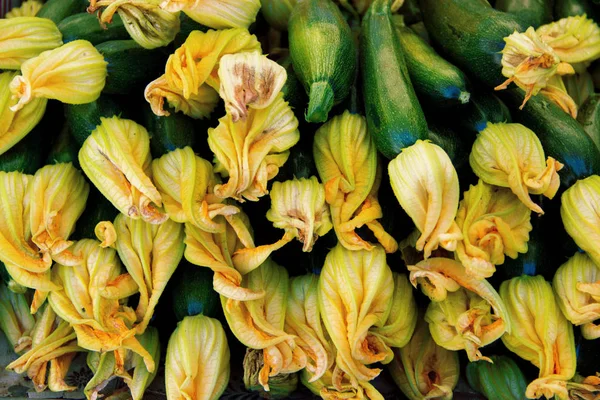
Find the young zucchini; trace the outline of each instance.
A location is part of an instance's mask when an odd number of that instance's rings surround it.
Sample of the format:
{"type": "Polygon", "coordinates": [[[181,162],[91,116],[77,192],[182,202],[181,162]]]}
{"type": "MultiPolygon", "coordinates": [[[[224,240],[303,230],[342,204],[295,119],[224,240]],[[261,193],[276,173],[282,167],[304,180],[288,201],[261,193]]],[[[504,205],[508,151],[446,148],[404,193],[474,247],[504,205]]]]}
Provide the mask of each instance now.
{"type": "Polygon", "coordinates": [[[79,147],[80,147],[87,138],[100,122],[100,117],[109,117],[121,115],[122,107],[113,96],[103,94],[95,101],[90,103],[78,105],[64,104],[64,114],[72,136],[79,147]]]}
{"type": "Polygon", "coordinates": [[[479,132],[486,128],[488,123],[510,123],[512,119],[508,107],[491,91],[476,89],[472,91],[469,104],[457,111],[459,118],[453,118],[458,128],[462,131],[469,133],[473,140],[479,132]]]}
{"type": "Polygon", "coordinates": [[[90,2],[86,0],[47,0],[36,15],[36,17],[45,18],[50,19],[57,24],[67,17],[74,14],[85,12],[90,2]]]}
{"type": "Polygon", "coordinates": [[[339,9],[331,0],[305,0],[298,3],[292,12],[289,22],[289,49],[296,75],[302,83],[309,97],[309,102],[305,117],[307,122],[325,122],[332,107],[345,99],[349,93],[356,70],[356,49],[351,30],[339,9]]]}
{"type": "Polygon", "coordinates": [[[445,56],[462,70],[476,78],[486,85],[492,88],[506,81],[501,72],[502,68],[501,63],[502,54],[500,52],[505,46],[504,38],[516,31],[523,32],[527,27],[519,22],[514,15],[493,9],[479,0],[421,0],[420,2],[425,24],[432,40],[438,45],[445,56]]]}
{"type": "Polygon", "coordinates": [[[589,97],[579,110],[577,120],[582,126],[584,130],[591,138],[599,150],[600,148],[600,94],[594,94],[589,97]]]}
{"type": "Polygon", "coordinates": [[[130,37],[119,14],[114,15],[111,23],[103,27],[99,23],[97,15],[84,12],[69,16],[61,21],[58,25],[58,29],[62,34],[64,43],[70,42],[76,40],[86,40],[95,45],[108,41],[115,40],[121,40],[129,39],[130,37]]]}
{"type": "Polygon", "coordinates": [[[554,0],[497,0],[495,4],[495,8],[500,11],[506,12],[515,15],[523,24],[537,28],[541,25],[549,23],[553,21],[553,10],[554,0]]]}
{"type": "Polygon", "coordinates": [[[17,171],[27,174],[33,174],[44,165],[44,160],[45,156],[44,151],[46,150],[45,146],[41,144],[47,136],[47,125],[43,129],[41,124],[44,120],[42,118],[42,122],[35,127],[31,132],[15,145],[4,153],[0,155],[0,171],[10,172],[17,171]]]}
{"type": "Polygon", "coordinates": [[[220,298],[216,291],[213,288],[213,273],[209,268],[193,265],[183,259],[167,285],[166,291],[171,293],[173,311],[178,322],[187,316],[192,316],[200,314],[214,318],[219,316],[221,307],[220,298]]]}
{"type": "Polygon", "coordinates": [[[54,137],[54,142],[53,142],[45,164],[47,165],[61,163],[67,163],[71,162],[75,167],[79,168],[78,155],[79,147],[75,142],[74,138],[70,134],[69,128],[66,124],[58,135],[54,137]]]}
{"type": "Polygon", "coordinates": [[[385,157],[392,159],[404,148],[410,146],[420,139],[424,140],[428,137],[427,124],[410,79],[401,46],[397,39],[396,31],[391,16],[391,0],[375,0],[365,15],[362,22],[360,62],[362,73],[362,83],[366,117],[369,131],[373,138],[378,149],[385,157]]]}
{"type": "Polygon", "coordinates": [[[158,116],[153,113],[149,104],[144,104],[142,114],[142,124],[147,130],[151,138],[150,143],[153,158],[158,158],[165,154],[178,148],[183,148],[187,146],[194,147],[196,141],[195,128],[195,121],[191,118],[183,114],[174,112],[172,109],[169,116],[158,116]]]}

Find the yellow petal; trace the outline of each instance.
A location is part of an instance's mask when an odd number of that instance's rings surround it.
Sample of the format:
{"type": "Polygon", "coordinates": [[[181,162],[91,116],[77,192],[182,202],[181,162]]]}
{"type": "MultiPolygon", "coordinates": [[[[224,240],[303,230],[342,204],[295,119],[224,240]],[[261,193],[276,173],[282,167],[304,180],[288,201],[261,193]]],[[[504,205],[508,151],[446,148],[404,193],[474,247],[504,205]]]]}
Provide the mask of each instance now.
{"type": "Polygon", "coordinates": [[[565,112],[575,119],[577,118],[578,112],[578,106],[568,92],[564,82],[565,77],[566,78],[578,79],[576,75],[571,75],[563,77],[556,75],[550,79],[547,86],[539,92],[543,94],[550,100],[556,104],[565,112]]]}
{"type": "Polygon", "coordinates": [[[62,45],[62,35],[54,22],[48,19],[31,16],[22,16],[8,19],[0,19],[0,69],[4,69],[19,70],[24,62],[39,55],[45,51],[54,49],[62,45]]]}
{"type": "Polygon", "coordinates": [[[151,159],[148,133],[145,128],[130,120],[122,119],[115,117],[109,118],[101,118],[101,123],[85,141],[79,152],[79,161],[84,172],[92,182],[102,193],[118,210],[132,218],[140,218],[148,222],[159,224],[165,221],[167,217],[159,208],[162,204],[161,196],[151,180],[151,159]]]}
{"type": "Polygon", "coordinates": [[[75,40],[53,50],[45,51],[37,56],[24,62],[21,67],[21,75],[14,78],[10,85],[11,91],[19,102],[10,109],[17,112],[34,99],[40,97],[59,100],[64,103],[73,104],[83,104],[95,101],[99,96],[104,87],[107,74],[107,63],[102,56],[90,42],[83,40],[75,40]]]}
{"type": "Polygon", "coordinates": [[[597,23],[590,19],[583,15],[573,16],[561,19],[555,22],[540,26],[536,31],[540,38],[552,48],[561,61],[572,63],[590,62],[600,57],[600,29],[597,23]]]}
{"type": "Polygon", "coordinates": [[[302,383],[314,394],[328,400],[338,400],[347,399],[360,400],[364,399],[371,400],[384,400],[383,396],[377,390],[369,381],[359,381],[343,372],[335,363],[320,379],[313,382],[309,382],[306,370],[302,371],[301,376],[302,383]]]}
{"type": "Polygon", "coordinates": [[[246,349],[246,353],[243,362],[244,372],[243,379],[246,390],[259,394],[259,396],[267,398],[286,398],[292,394],[297,388],[298,381],[298,377],[296,373],[282,374],[281,373],[272,377],[266,376],[271,371],[265,370],[265,362],[266,352],[262,350],[246,349]],[[263,382],[268,382],[265,387],[263,382]]]}
{"type": "Polygon", "coordinates": [[[4,283],[0,283],[0,329],[5,335],[9,342],[13,347],[16,353],[20,353],[31,345],[32,341],[30,334],[34,326],[35,321],[33,317],[29,312],[29,305],[24,294],[18,294],[11,291],[4,283]]]}
{"type": "Polygon", "coordinates": [[[254,22],[261,5],[260,0],[164,0],[160,6],[168,10],[181,10],[187,14],[190,18],[203,25],[214,29],[235,28],[247,28],[254,22]]]}
{"type": "Polygon", "coordinates": [[[43,4],[42,2],[34,0],[24,0],[21,6],[12,8],[9,12],[6,13],[5,18],[28,17],[34,17],[39,11],[42,8],[43,4]]]}
{"type": "Polygon", "coordinates": [[[116,242],[117,238],[117,233],[113,224],[109,221],[100,221],[95,227],[94,232],[98,240],[102,241],[101,242],[100,246],[104,248],[107,247],[114,247],[114,243],[116,242]]]}

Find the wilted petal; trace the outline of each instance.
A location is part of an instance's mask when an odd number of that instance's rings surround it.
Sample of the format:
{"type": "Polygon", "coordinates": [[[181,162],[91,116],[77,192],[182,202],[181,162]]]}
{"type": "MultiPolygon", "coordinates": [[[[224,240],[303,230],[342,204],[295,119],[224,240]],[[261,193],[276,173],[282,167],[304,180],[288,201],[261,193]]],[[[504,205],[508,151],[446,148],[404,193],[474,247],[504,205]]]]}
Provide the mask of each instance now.
{"type": "Polygon", "coordinates": [[[11,18],[0,19],[0,69],[5,69],[18,70],[24,62],[39,55],[45,51],[54,49],[62,45],[62,35],[54,22],[49,19],[26,16],[11,18]]]}
{"type": "Polygon", "coordinates": [[[154,113],[159,116],[169,116],[170,114],[164,107],[164,101],[177,112],[181,112],[190,117],[197,119],[203,119],[208,118],[218,103],[219,99],[217,91],[206,84],[202,84],[199,88],[196,94],[191,95],[186,99],[181,91],[170,86],[167,81],[166,76],[162,76],[151,82],[146,86],[144,94],[154,113]]]}
{"type": "Polygon", "coordinates": [[[567,90],[564,81],[565,78],[571,78],[576,79],[577,75],[562,76],[554,75],[548,82],[547,86],[540,91],[543,95],[560,107],[563,111],[575,119],[577,118],[578,112],[578,106],[567,90]]]}
{"type": "Polygon", "coordinates": [[[161,196],[151,180],[151,161],[149,135],[145,128],[131,120],[121,119],[115,116],[111,118],[101,118],[101,123],[85,141],[79,152],[79,161],[84,172],[92,182],[113,205],[124,214],[132,218],[141,218],[147,222],[159,224],[165,221],[168,217],[159,208],[162,204],[161,196]]]}
{"type": "Polygon", "coordinates": [[[50,99],[55,99],[68,104],[83,104],[95,101],[99,96],[104,87],[107,74],[107,63],[104,58],[90,42],[83,40],[75,40],[52,50],[45,51],[37,56],[26,61],[21,66],[21,75],[15,77],[10,85],[10,90],[19,102],[10,108],[16,112],[35,99],[40,97],[50,99]]]}
{"type": "Polygon", "coordinates": [[[39,1],[33,0],[26,0],[18,7],[13,7],[10,11],[5,14],[5,18],[10,19],[8,18],[25,17],[32,17],[36,16],[36,15],[43,5],[43,3],[39,1]]]}
{"type": "Polygon", "coordinates": [[[416,245],[418,251],[424,251],[424,257],[429,259],[431,252],[440,246],[450,251],[455,251],[458,240],[462,240],[462,235],[455,222],[460,193],[457,173],[450,159],[443,149],[433,143],[419,140],[413,145],[403,150],[388,166],[391,185],[400,204],[411,218],[421,233],[416,245]]]}
{"type": "Polygon", "coordinates": [[[519,254],[527,251],[527,244],[532,226],[530,221],[531,211],[511,190],[492,186],[480,180],[478,184],[469,188],[460,204],[456,221],[463,234],[463,240],[458,243],[455,255],[464,265],[468,274],[480,279],[492,276],[495,271],[495,266],[504,263],[505,255],[515,259],[519,254]]]}
{"type": "Polygon", "coordinates": [[[229,114],[219,120],[219,124],[216,128],[208,130],[208,143],[211,150],[215,155],[215,171],[229,180],[225,183],[215,186],[214,190],[216,195],[222,198],[231,198],[241,201],[247,200],[256,201],[261,197],[267,194],[267,182],[276,176],[280,167],[286,162],[289,155],[289,149],[298,142],[300,135],[298,129],[298,121],[289,105],[283,98],[283,94],[279,93],[276,99],[269,107],[262,109],[250,109],[246,119],[235,122],[229,114]]]}
{"type": "Polygon", "coordinates": [[[169,341],[165,363],[165,375],[167,398],[172,399],[180,399],[211,400],[219,397],[225,389],[229,381],[230,371],[230,354],[226,336],[222,326],[218,321],[201,315],[186,317],[178,324],[169,341]]]}
{"type": "Polygon", "coordinates": [[[560,20],[541,26],[535,31],[539,36],[547,45],[551,47],[560,59],[562,61],[570,63],[590,62],[600,57],[600,27],[591,19],[586,17],[586,15],[578,15],[560,19],[560,20]]]}
{"type": "Polygon", "coordinates": [[[298,382],[298,374],[295,372],[285,374],[281,373],[268,379],[267,391],[262,383],[265,369],[264,367],[265,355],[263,350],[247,349],[243,362],[243,368],[244,372],[243,379],[246,390],[259,393],[261,397],[274,399],[287,398],[296,390],[298,382]]]}
{"type": "Polygon", "coordinates": [[[4,283],[0,283],[0,330],[3,331],[8,341],[13,347],[15,353],[19,353],[28,348],[32,344],[32,339],[30,335],[35,323],[34,317],[29,313],[29,305],[25,294],[21,293],[18,294],[11,291],[4,283]]]}

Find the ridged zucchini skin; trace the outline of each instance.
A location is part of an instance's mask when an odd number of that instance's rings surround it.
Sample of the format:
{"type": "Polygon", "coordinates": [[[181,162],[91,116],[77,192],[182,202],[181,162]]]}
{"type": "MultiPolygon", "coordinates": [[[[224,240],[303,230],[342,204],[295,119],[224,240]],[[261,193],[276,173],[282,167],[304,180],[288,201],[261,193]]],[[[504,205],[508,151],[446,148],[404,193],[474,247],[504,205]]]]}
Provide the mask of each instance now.
{"type": "Polygon", "coordinates": [[[505,122],[510,123],[512,119],[510,111],[504,102],[490,90],[483,90],[480,88],[475,88],[471,92],[469,104],[462,108],[456,111],[456,114],[446,116],[451,120],[453,120],[458,129],[463,132],[468,133],[474,141],[477,134],[487,127],[487,123],[498,123],[505,122]]]}
{"type": "Polygon", "coordinates": [[[375,0],[363,18],[361,35],[360,66],[362,73],[362,83],[365,112],[369,131],[372,136],[379,151],[386,157],[391,159],[397,156],[401,150],[413,144],[419,139],[423,140],[428,138],[427,123],[411,82],[401,46],[396,37],[396,30],[391,19],[390,0],[375,0]]]}
{"type": "Polygon", "coordinates": [[[397,36],[403,50],[411,82],[419,99],[437,107],[447,107],[458,106],[468,103],[470,96],[465,75],[462,71],[437,54],[433,48],[422,39],[410,27],[397,27],[397,36]]]}
{"type": "Polygon", "coordinates": [[[501,73],[502,68],[501,63],[502,54],[500,52],[505,46],[504,38],[515,31],[524,32],[528,26],[523,25],[514,15],[493,9],[479,0],[419,0],[425,24],[432,40],[440,49],[442,54],[463,71],[477,79],[487,86],[494,87],[505,81],[501,73]]]}
{"type": "Polygon", "coordinates": [[[158,116],[153,113],[149,105],[144,104],[142,114],[142,124],[147,130],[151,138],[150,143],[153,158],[158,158],[165,154],[178,148],[183,148],[187,146],[194,147],[196,142],[195,127],[195,121],[191,118],[183,114],[174,112],[174,110],[170,110],[170,116],[158,116]]]}
{"type": "Polygon", "coordinates": [[[64,115],[72,136],[79,147],[80,147],[87,138],[100,122],[100,117],[109,117],[121,115],[123,109],[117,100],[112,96],[103,94],[95,101],[90,103],[78,105],[64,104],[64,115]]]}
{"type": "Polygon", "coordinates": [[[598,148],[600,150],[600,94],[592,94],[581,107],[578,112],[577,120],[582,126],[584,130],[592,139],[598,148]]]}
{"type": "Polygon", "coordinates": [[[527,385],[527,381],[523,373],[512,359],[506,356],[491,356],[493,363],[485,361],[471,362],[467,364],[466,371],[467,380],[472,388],[486,396],[488,400],[507,400],[524,399],[527,385]]]}
{"type": "Polygon", "coordinates": [[[294,7],[289,22],[289,48],[294,70],[309,97],[309,103],[305,115],[306,122],[326,122],[332,107],[341,102],[348,96],[356,71],[356,47],[351,30],[338,7],[330,0],[303,0],[294,7]]]}
{"type": "Polygon", "coordinates": [[[554,103],[541,94],[532,97],[526,104],[522,111],[518,109],[524,98],[524,91],[515,88],[499,92],[501,97],[511,109],[513,120],[526,126],[536,133],[545,151],[546,156],[550,156],[564,164],[564,168],[559,172],[561,185],[565,189],[574,184],[577,180],[582,179],[594,174],[600,174],[600,152],[592,140],[586,133],[578,122],[563,111],[554,103]]]}
{"type": "Polygon", "coordinates": [[[495,7],[497,10],[510,13],[516,16],[523,24],[537,28],[542,25],[553,21],[553,12],[554,0],[496,0],[495,7]]]}
{"type": "Polygon", "coordinates": [[[95,45],[112,40],[124,40],[130,38],[121,18],[118,14],[114,15],[111,23],[103,27],[100,24],[97,15],[85,12],[75,14],[65,18],[58,24],[58,28],[63,36],[63,42],[66,43],[76,40],[86,40],[95,45]]]}
{"type": "Polygon", "coordinates": [[[36,15],[37,17],[50,19],[57,24],[67,17],[74,14],[85,12],[90,2],[86,0],[47,0],[36,15]]]}

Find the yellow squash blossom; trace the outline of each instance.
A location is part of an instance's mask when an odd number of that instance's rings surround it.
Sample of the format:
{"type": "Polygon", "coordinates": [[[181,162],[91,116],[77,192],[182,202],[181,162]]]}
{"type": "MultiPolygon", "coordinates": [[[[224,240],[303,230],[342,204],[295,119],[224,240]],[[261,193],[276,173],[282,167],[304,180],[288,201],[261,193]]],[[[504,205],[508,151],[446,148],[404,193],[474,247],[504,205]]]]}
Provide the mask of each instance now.
{"type": "Polygon", "coordinates": [[[26,136],[41,120],[46,110],[47,98],[36,98],[20,110],[16,112],[10,109],[17,103],[17,100],[12,98],[12,94],[9,87],[10,83],[17,75],[17,71],[7,71],[0,74],[0,121],[3,121],[0,125],[0,154],[4,153],[26,136]]]}
{"type": "Polygon", "coordinates": [[[180,24],[179,13],[171,13],[160,8],[156,1],[138,0],[90,0],[90,5],[87,12],[94,12],[99,9],[103,8],[99,13],[99,21],[103,24],[110,23],[115,13],[119,14],[130,36],[141,46],[147,49],[151,49],[165,46],[172,42],[180,29],[180,24]]]}
{"type": "Polygon", "coordinates": [[[71,391],[76,390],[76,387],[70,386],[64,381],[72,360],[77,352],[87,351],[77,345],[77,338],[72,326],[59,318],[51,307],[47,305],[38,312],[35,324],[30,334],[31,338],[31,345],[25,353],[5,368],[20,373],[25,373],[33,381],[34,387],[37,392],[43,391],[47,388],[54,392],[71,391]]]}
{"type": "Polygon", "coordinates": [[[269,391],[269,379],[278,375],[296,372],[305,367],[307,363],[307,357],[302,348],[296,344],[294,335],[289,334],[284,331],[285,318],[289,285],[288,273],[285,269],[268,259],[261,266],[244,276],[242,285],[255,292],[264,291],[265,295],[258,299],[246,301],[228,301],[227,297],[221,296],[224,313],[230,329],[239,341],[249,348],[263,351],[263,366],[259,372],[258,381],[263,387],[265,391],[269,391]]]}
{"type": "Polygon", "coordinates": [[[458,208],[460,191],[457,173],[449,157],[443,149],[433,143],[419,140],[413,145],[403,150],[388,166],[391,185],[400,204],[410,217],[421,234],[416,243],[416,249],[424,252],[424,257],[429,259],[431,252],[440,246],[449,251],[454,251],[457,245],[457,241],[462,239],[462,235],[454,220],[458,208]]]}
{"type": "Polygon", "coordinates": [[[578,181],[561,195],[561,215],[563,224],[565,229],[579,247],[587,253],[597,265],[600,265],[600,210],[597,205],[600,203],[600,176],[594,175],[578,181]]]}
{"type": "Polygon", "coordinates": [[[568,399],[567,382],[574,376],[576,368],[576,358],[573,327],[564,316],[557,305],[552,288],[541,276],[522,276],[503,282],[500,288],[500,295],[506,306],[512,325],[512,332],[502,335],[502,341],[508,349],[539,368],[539,378],[527,385],[526,398],[535,399],[544,396],[549,399],[555,395],[562,400],[568,399]]]}
{"type": "Polygon", "coordinates": [[[165,377],[167,400],[174,400],[192,399],[197,400],[210,400],[218,398],[224,391],[229,381],[230,371],[230,353],[225,332],[219,321],[202,315],[197,315],[192,317],[185,317],[178,325],[169,340],[165,364],[165,377]]]}
{"type": "Polygon", "coordinates": [[[532,201],[530,194],[542,194],[551,199],[555,196],[560,184],[560,179],[557,172],[561,170],[563,165],[551,157],[545,158],[544,149],[535,133],[523,125],[514,123],[488,123],[486,128],[477,135],[469,158],[471,167],[477,176],[487,184],[510,188],[515,195],[532,211],[543,214],[541,207],[532,201]]]}
{"type": "Polygon", "coordinates": [[[527,251],[527,244],[532,226],[530,221],[531,210],[509,189],[492,186],[480,180],[478,184],[469,188],[460,204],[456,221],[463,234],[463,240],[459,242],[455,254],[457,259],[461,261],[469,274],[480,279],[492,276],[496,269],[495,266],[504,263],[505,255],[515,259],[519,254],[527,251]]]}
{"type": "Polygon", "coordinates": [[[600,326],[594,322],[600,319],[600,267],[591,260],[589,256],[583,253],[577,253],[565,263],[558,268],[553,279],[553,288],[556,294],[556,299],[561,310],[567,319],[573,324],[577,326],[582,324],[582,334],[586,339],[591,340],[600,338],[600,326]]]}
{"type": "Polygon", "coordinates": [[[310,252],[318,237],[324,235],[331,230],[332,226],[328,207],[325,201],[325,192],[323,187],[318,181],[316,177],[295,179],[283,182],[274,182],[270,193],[271,201],[271,206],[266,215],[268,220],[272,222],[274,227],[285,230],[283,238],[271,245],[264,245],[254,248],[246,248],[240,249],[234,254],[233,262],[240,271],[245,272],[249,269],[254,269],[264,262],[272,252],[279,249],[296,238],[303,243],[303,252],[310,252]]]}
{"type": "Polygon", "coordinates": [[[151,180],[151,159],[149,139],[149,135],[145,128],[133,121],[124,119],[115,116],[111,118],[100,118],[101,122],[85,141],[79,152],[79,161],[84,172],[92,182],[113,205],[122,213],[132,218],[140,218],[151,223],[162,223],[169,217],[157,208],[162,206],[161,196],[151,180]]]}
{"type": "Polygon", "coordinates": [[[246,29],[236,28],[216,31],[211,29],[207,32],[195,31],[191,32],[185,42],[169,57],[165,70],[165,76],[170,87],[181,93],[186,100],[198,93],[201,86],[206,83],[217,91],[221,87],[218,75],[218,67],[220,59],[223,55],[249,51],[261,51],[260,44],[255,36],[250,34],[246,29]]]}
{"type": "Polygon", "coordinates": [[[43,4],[42,2],[34,0],[24,0],[21,6],[12,8],[7,14],[6,12],[5,18],[10,19],[8,18],[25,17],[34,17],[39,11],[42,8],[43,4]]]}
{"type": "Polygon", "coordinates": [[[55,23],[49,19],[30,16],[22,16],[8,19],[0,19],[0,69],[19,70],[24,62],[39,55],[45,51],[54,49],[62,45],[62,35],[55,23]]]}
{"type": "Polygon", "coordinates": [[[75,40],[52,50],[45,51],[37,56],[26,61],[21,66],[21,75],[15,77],[10,84],[10,90],[19,101],[10,109],[16,112],[35,99],[41,97],[49,99],[55,99],[68,104],[83,104],[95,101],[99,96],[105,85],[107,73],[107,63],[104,58],[90,42],[83,40],[75,40]]]}
{"type": "Polygon", "coordinates": [[[370,250],[349,251],[339,244],[327,255],[319,280],[319,308],[327,331],[337,350],[336,363],[340,369],[350,376],[360,381],[369,381],[379,375],[382,369],[367,366],[377,362],[389,363],[393,357],[392,351],[380,334],[372,332],[386,325],[391,311],[394,294],[394,282],[392,272],[387,264],[384,248],[377,246],[370,250]]]}
{"type": "Polygon", "coordinates": [[[213,193],[214,186],[220,182],[215,174],[211,163],[195,155],[194,151],[189,146],[182,149],[177,149],[170,152],[152,162],[152,177],[163,200],[165,210],[171,220],[181,223],[190,223],[203,230],[210,233],[222,232],[226,227],[222,224],[218,224],[213,220],[219,215],[229,216],[240,212],[237,207],[225,203],[213,193]]]}
{"type": "Polygon", "coordinates": [[[343,246],[350,250],[372,249],[373,245],[360,237],[355,230],[365,225],[370,229],[388,253],[396,252],[398,246],[395,240],[388,234],[377,220],[383,217],[382,211],[377,198],[377,193],[381,179],[381,172],[374,143],[367,131],[366,118],[346,111],[341,115],[333,118],[319,128],[315,135],[313,149],[314,158],[319,175],[325,186],[326,201],[330,206],[333,225],[338,239],[343,246]]]}
{"type": "Polygon", "coordinates": [[[515,32],[503,39],[507,43],[502,51],[502,75],[508,78],[504,83],[496,87],[495,90],[506,89],[512,81],[527,93],[520,108],[521,110],[532,95],[536,95],[546,86],[550,78],[557,74],[560,75],[571,74],[575,72],[571,65],[561,60],[554,50],[540,38],[533,27],[529,27],[526,32],[522,33],[515,32]]]}
{"type": "Polygon", "coordinates": [[[572,79],[577,79],[577,75],[562,76],[554,75],[548,82],[547,86],[540,91],[543,95],[560,107],[565,113],[569,114],[572,118],[576,119],[578,114],[578,106],[567,90],[565,83],[565,79],[569,78],[572,79]]]}
{"type": "Polygon", "coordinates": [[[281,92],[269,107],[262,109],[250,109],[246,119],[234,122],[232,116],[228,114],[220,119],[217,127],[208,130],[208,143],[211,150],[215,155],[215,171],[229,180],[225,183],[215,186],[214,190],[216,195],[222,198],[231,198],[241,201],[247,200],[254,201],[267,194],[267,182],[275,177],[289,156],[289,149],[299,141],[298,121],[281,92]]]}
{"type": "Polygon", "coordinates": [[[30,314],[28,301],[24,293],[14,293],[4,283],[0,283],[0,330],[3,331],[6,337],[13,348],[15,353],[19,353],[31,346],[32,341],[31,332],[35,323],[34,317],[30,314]]]}
{"type": "Polygon", "coordinates": [[[220,81],[220,95],[224,100],[227,113],[231,115],[233,122],[246,119],[248,114],[248,107],[256,109],[266,108],[273,102],[285,83],[287,78],[286,70],[277,63],[269,59],[258,51],[224,55],[221,59],[218,74],[220,81]]]}
{"type": "Polygon", "coordinates": [[[218,103],[219,99],[217,91],[206,84],[200,86],[197,93],[187,98],[183,97],[183,93],[179,90],[170,86],[167,81],[166,76],[162,76],[153,81],[146,86],[144,94],[146,100],[150,105],[154,114],[161,116],[168,116],[171,114],[165,108],[164,104],[166,99],[167,104],[175,110],[195,119],[203,119],[208,118],[218,103]]]}
{"type": "Polygon", "coordinates": [[[596,373],[596,375],[584,377],[576,375],[574,379],[566,384],[569,391],[569,399],[593,400],[597,400],[600,395],[600,373],[596,373]]]}
{"type": "Polygon", "coordinates": [[[235,28],[248,28],[255,20],[261,5],[260,0],[163,0],[160,5],[163,9],[174,12],[177,11],[182,11],[195,21],[203,25],[214,29],[235,28]]]}
{"type": "Polygon", "coordinates": [[[600,57],[600,26],[585,15],[581,15],[568,17],[539,27],[536,32],[543,41],[554,50],[561,61],[572,63],[590,62],[600,57]]]}
{"type": "Polygon", "coordinates": [[[243,380],[246,390],[258,393],[260,397],[278,399],[289,397],[297,388],[298,382],[298,374],[294,372],[290,373],[280,374],[269,378],[268,392],[260,382],[265,359],[263,350],[250,349],[248,348],[243,360],[243,380]]]}
{"type": "Polygon", "coordinates": [[[138,334],[143,334],[154,312],[156,306],[169,280],[182,259],[184,250],[184,230],[182,224],[169,220],[159,225],[148,223],[142,220],[134,220],[119,213],[114,222],[117,238],[115,246],[120,258],[127,269],[128,274],[116,279],[121,286],[113,287],[118,292],[122,286],[128,287],[137,287],[140,295],[136,310],[137,321],[136,329],[138,334]]]}
{"type": "Polygon", "coordinates": [[[444,400],[451,400],[460,375],[460,366],[457,352],[448,350],[436,344],[429,332],[428,326],[424,319],[420,316],[416,329],[409,343],[402,348],[394,349],[395,357],[388,367],[392,377],[403,393],[411,400],[435,399],[444,400]]]}
{"type": "MultiPolygon", "coordinates": [[[[123,299],[137,292],[137,287],[128,286],[129,291],[114,289],[116,285],[123,290],[125,285],[119,286],[120,282],[129,279],[120,274],[122,269],[117,253],[113,248],[100,248],[100,242],[90,239],[85,239],[73,244],[72,251],[82,257],[83,262],[76,266],[55,265],[52,272],[54,281],[61,285],[62,289],[52,291],[48,298],[51,306],[59,316],[73,326],[79,346],[89,350],[103,352],[124,349],[130,350],[142,356],[148,370],[153,373],[155,366],[152,357],[135,337],[136,331],[134,324],[137,318],[134,309],[123,304],[123,299]]],[[[123,368],[124,360],[119,359],[118,368],[123,368]]]]}
{"type": "Polygon", "coordinates": [[[372,384],[368,381],[359,381],[345,373],[334,363],[319,380],[313,381],[309,381],[309,375],[306,370],[303,370],[300,377],[303,384],[314,394],[326,400],[342,400],[346,399],[357,400],[384,400],[384,398],[372,384]]]}

